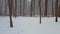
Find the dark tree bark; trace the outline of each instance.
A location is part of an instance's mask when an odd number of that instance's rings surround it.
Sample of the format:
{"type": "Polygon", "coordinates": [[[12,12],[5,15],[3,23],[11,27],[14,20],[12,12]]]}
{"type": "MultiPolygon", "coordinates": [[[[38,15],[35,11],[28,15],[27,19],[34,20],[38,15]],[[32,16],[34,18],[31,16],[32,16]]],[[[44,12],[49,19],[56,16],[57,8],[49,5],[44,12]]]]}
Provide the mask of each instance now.
{"type": "Polygon", "coordinates": [[[39,3],[40,15],[40,25],[41,23],[41,0],[39,0],[38,3],[39,3]]]}
{"type": "Polygon", "coordinates": [[[20,16],[22,16],[22,0],[20,0],[20,16]]]}
{"type": "Polygon", "coordinates": [[[60,16],[60,3],[59,5],[59,18],[60,16]]]}
{"type": "Polygon", "coordinates": [[[10,27],[13,27],[12,18],[12,10],[13,4],[13,0],[8,0],[9,9],[10,17],[10,27]]]}
{"type": "Polygon", "coordinates": [[[26,14],[24,13],[25,11],[25,0],[23,0],[23,16],[26,14]]]}
{"type": "Polygon", "coordinates": [[[33,0],[31,0],[31,12],[30,16],[32,16],[33,12],[33,9],[32,6],[33,8],[32,4],[33,0]]]}
{"type": "Polygon", "coordinates": [[[33,6],[34,12],[33,13],[33,17],[35,14],[35,0],[32,1],[34,1],[33,6]]]}
{"type": "Polygon", "coordinates": [[[3,3],[3,0],[0,0],[0,16],[2,16],[3,12],[2,14],[3,10],[2,12],[3,3]]]}
{"type": "Polygon", "coordinates": [[[45,16],[47,16],[47,12],[48,0],[45,0],[45,16]]]}
{"type": "Polygon", "coordinates": [[[58,0],[56,0],[55,7],[55,15],[56,17],[55,22],[58,22],[58,0]]]}

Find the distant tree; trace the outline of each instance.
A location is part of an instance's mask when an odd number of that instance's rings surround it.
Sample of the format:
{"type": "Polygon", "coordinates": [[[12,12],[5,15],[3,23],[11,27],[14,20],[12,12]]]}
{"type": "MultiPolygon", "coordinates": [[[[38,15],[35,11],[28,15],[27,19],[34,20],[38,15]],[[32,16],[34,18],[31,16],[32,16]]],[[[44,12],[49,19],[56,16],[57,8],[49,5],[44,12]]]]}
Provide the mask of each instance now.
{"type": "Polygon", "coordinates": [[[58,14],[60,18],[60,3],[59,5],[59,14],[58,14]]]}
{"type": "Polygon", "coordinates": [[[34,1],[34,10],[33,17],[35,14],[35,0],[34,1]]]}
{"type": "Polygon", "coordinates": [[[22,16],[22,0],[20,0],[20,16],[22,16]]]}
{"type": "Polygon", "coordinates": [[[2,16],[3,12],[2,8],[3,6],[3,0],[0,0],[0,16],[2,16]]]}
{"type": "Polygon", "coordinates": [[[13,4],[13,0],[8,0],[9,9],[10,17],[10,27],[13,27],[12,18],[12,10],[13,4]]]}
{"type": "Polygon", "coordinates": [[[55,7],[55,14],[56,18],[55,21],[58,22],[58,1],[60,0],[56,0],[55,7]]]}
{"type": "Polygon", "coordinates": [[[31,12],[30,16],[32,16],[32,1],[34,0],[31,0],[31,12]]]}
{"type": "Polygon", "coordinates": [[[53,0],[52,1],[52,16],[54,16],[53,4],[53,0]]]}
{"type": "Polygon", "coordinates": [[[17,17],[17,0],[15,0],[15,17],[17,17]]]}
{"type": "Polygon", "coordinates": [[[33,17],[35,14],[35,0],[32,1],[34,1],[33,6],[34,12],[33,13],[33,17]]]}
{"type": "Polygon", "coordinates": [[[5,17],[7,14],[7,4],[6,1],[8,0],[5,0],[5,17]]]}
{"type": "Polygon", "coordinates": [[[0,8],[0,17],[2,14],[2,10],[0,8]]]}
{"type": "Polygon", "coordinates": [[[48,4],[48,0],[45,0],[45,12],[44,13],[46,17],[47,15],[47,10],[48,4]]]}
{"type": "Polygon", "coordinates": [[[0,17],[2,14],[2,4],[0,7],[0,17]]]}
{"type": "Polygon", "coordinates": [[[17,0],[12,0],[15,1],[13,6],[14,6],[13,10],[14,8],[13,13],[13,17],[17,17],[17,0]]]}
{"type": "Polygon", "coordinates": [[[40,25],[41,23],[41,0],[39,0],[38,3],[39,3],[40,15],[40,25]]]}
{"type": "Polygon", "coordinates": [[[25,0],[23,0],[23,16],[25,16],[25,0]]]}

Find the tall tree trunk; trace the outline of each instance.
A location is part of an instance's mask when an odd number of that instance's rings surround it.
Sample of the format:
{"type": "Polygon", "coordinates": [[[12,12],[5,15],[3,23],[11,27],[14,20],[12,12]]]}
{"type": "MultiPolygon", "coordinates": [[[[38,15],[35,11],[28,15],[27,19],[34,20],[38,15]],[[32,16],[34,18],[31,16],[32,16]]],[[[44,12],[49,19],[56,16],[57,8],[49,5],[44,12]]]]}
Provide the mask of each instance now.
{"type": "Polygon", "coordinates": [[[17,0],[12,0],[16,2],[14,2],[14,7],[13,16],[16,17],[17,17],[17,0]]]}
{"type": "Polygon", "coordinates": [[[31,0],[31,12],[30,16],[32,16],[33,10],[33,9],[32,6],[33,8],[32,4],[33,0],[31,0]]]}
{"type": "Polygon", "coordinates": [[[25,16],[25,0],[23,0],[23,16],[25,16]]]}
{"type": "Polygon", "coordinates": [[[48,0],[45,0],[45,16],[47,16],[47,12],[48,0]]]}
{"type": "Polygon", "coordinates": [[[22,16],[22,0],[20,0],[20,16],[22,16]]]}
{"type": "Polygon", "coordinates": [[[5,17],[7,14],[7,2],[6,1],[8,0],[5,0],[5,17]]]}
{"type": "Polygon", "coordinates": [[[15,0],[15,17],[17,17],[17,0],[15,0]]]}
{"type": "Polygon", "coordinates": [[[0,16],[2,16],[2,11],[3,13],[2,9],[3,5],[3,0],[0,0],[0,16]]]}
{"type": "Polygon", "coordinates": [[[9,7],[10,19],[10,27],[13,27],[12,18],[12,10],[13,4],[13,0],[8,0],[9,7]]]}
{"type": "Polygon", "coordinates": [[[55,21],[58,22],[58,0],[56,0],[55,7],[55,14],[56,18],[55,21]]]}
{"type": "Polygon", "coordinates": [[[54,10],[53,5],[53,0],[52,1],[52,18],[54,15],[54,11],[53,8],[54,10]]]}
{"type": "Polygon", "coordinates": [[[60,16],[60,3],[59,5],[59,18],[60,16]]]}
{"type": "Polygon", "coordinates": [[[40,25],[41,23],[41,0],[39,0],[38,3],[39,3],[40,15],[40,25]]]}
{"type": "Polygon", "coordinates": [[[35,16],[35,0],[32,1],[34,1],[33,8],[34,9],[33,16],[35,16]]]}

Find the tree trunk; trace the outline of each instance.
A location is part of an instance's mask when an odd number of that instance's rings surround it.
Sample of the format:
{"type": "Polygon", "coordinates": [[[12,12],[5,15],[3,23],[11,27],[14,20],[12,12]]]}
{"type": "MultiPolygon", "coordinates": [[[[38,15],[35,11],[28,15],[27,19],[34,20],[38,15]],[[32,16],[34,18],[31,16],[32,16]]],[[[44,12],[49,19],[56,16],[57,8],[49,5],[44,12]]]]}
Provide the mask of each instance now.
{"type": "Polygon", "coordinates": [[[45,15],[47,18],[47,12],[48,0],[45,0],[45,15]]]}
{"type": "Polygon", "coordinates": [[[22,0],[20,0],[20,16],[22,16],[22,0]]]}
{"type": "Polygon", "coordinates": [[[40,15],[40,25],[41,23],[41,0],[39,0],[38,3],[39,3],[40,15]]]}
{"type": "Polygon", "coordinates": [[[17,0],[15,0],[15,17],[17,17],[17,0]]]}
{"type": "Polygon", "coordinates": [[[59,5],[59,18],[60,16],[60,3],[59,5]]]}
{"type": "Polygon", "coordinates": [[[35,0],[32,1],[34,1],[33,8],[34,9],[33,16],[35,16],[35,0]]]}
{"type": "Polygon", "coordinates": [[[17,17],[17,0],[12,0],[15,1],[13,6],[14,6],[13,10],[14,8],[13,13],[13,17],[17,17]]]}
{"type": "Polygon", "coordinates": [[[13,4],[13,0],[8,0],[9,7],[10,19],[10,27],[13,27],[12,18],[12,10],[13,4]]]}
{"type": "Polygon", "coordinates": [[[5,0],[5,17],[7,14],[7,2],[6,1],[8,0],[5,0]]]}
{"type": "Polygon", "coordinates": [[[26,14],[24,13],[25,11],[25,0],[23,0],[23,16],[26,14]]]}
{"type": "Polygon", "coordinates": [[[0,16],[3,16],[3,9],[2,11],[3,7],[3,0],[0,0],[1,4],[0,5],[0,16]]]}
{"type": "Polygon", "coordinates": [[[0,16],[2,16],[2,11],[3,13],[2,9],[3,5],[3,0],[0,0],[0,16]]]}
{"type": "Polygon", "coordinates": [[[53,0],[52,1],[52,17],[54,17],[54,11],[53,8],[54,10],[53,5],[53,0]]]}
{"type": "Polygon", "coordinates": [[[58,22],[58,0],[56,0],[55,7],[55,14],[56,18],[55,21],[58,22]]]}
{"type": "Polygon", "coordinates": [[[31,13],[30,16],[32,16],[33,11],[32,10],[33,10],[32,6],[33,8],[32,4],[33,0],[31,0],[31,13]]]}

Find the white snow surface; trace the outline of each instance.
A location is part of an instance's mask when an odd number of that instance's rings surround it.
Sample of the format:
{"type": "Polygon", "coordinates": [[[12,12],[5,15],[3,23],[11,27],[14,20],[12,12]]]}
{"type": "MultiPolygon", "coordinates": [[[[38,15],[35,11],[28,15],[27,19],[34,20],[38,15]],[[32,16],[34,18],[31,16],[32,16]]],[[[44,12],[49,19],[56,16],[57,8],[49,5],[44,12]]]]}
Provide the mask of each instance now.
{"type": "Polygon", "coordinates": [[[39,17],[15,17],[17,18],[12,17],[13,19],[12,18],[13,22],[13,28],[10,27],[10,21],[8,16],[4,17],[0,16],[0,34],[60,34],[60,18],[58,18],[58,22],[55,22],[55,17],[42,17],[42,23],[40,25],[39,21],[39,17]]]}

